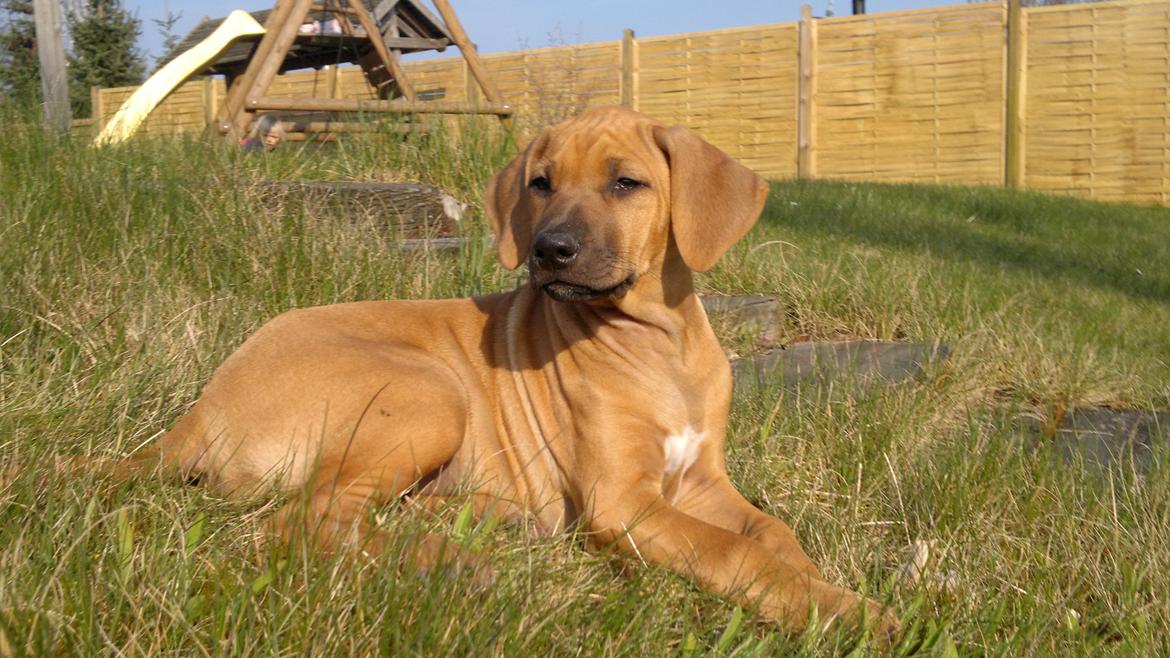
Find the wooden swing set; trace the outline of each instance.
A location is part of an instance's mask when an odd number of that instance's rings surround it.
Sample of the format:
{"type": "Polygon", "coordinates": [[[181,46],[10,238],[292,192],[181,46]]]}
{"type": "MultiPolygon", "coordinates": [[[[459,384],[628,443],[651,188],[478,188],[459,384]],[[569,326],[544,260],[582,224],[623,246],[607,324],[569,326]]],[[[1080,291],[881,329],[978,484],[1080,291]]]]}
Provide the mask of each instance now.
{"type": "MultiPolygon", "coordinates": [[[[252,14],[262,19],[266,31],[261,37],[237,44],[208,66],[208,72],[225,74],[228,85],[228,94],[217,116],[217,130],[235,140],[242,138],[257,112],[272,111],[306,113],[381,113],[401,115],[446,114],[496,115],[510,132],[513,111],[492,82],[485,67],[448,0],[433,0],[442,20],[438,19],[418,0],[278,0],[271,11],[252,14]],[[402,65],[401,54],[429,50],[443,50],[450,45],[457,46],[487,103],[464,103],[419,98],[402,65]],[[359,65],[379,98],[367,100],[316,97],[286,98],[267,95],[277,74],[293,70],[352,62],[359,65]]],[[[328,121],[285,122],[286,129],[327,136],[341,132],[353,132],[369,129],[368,123],[328,121]]],[[[186,39],[198,39],[201,33],[213,30],[220,21],[205,19],[186,39]]]]}

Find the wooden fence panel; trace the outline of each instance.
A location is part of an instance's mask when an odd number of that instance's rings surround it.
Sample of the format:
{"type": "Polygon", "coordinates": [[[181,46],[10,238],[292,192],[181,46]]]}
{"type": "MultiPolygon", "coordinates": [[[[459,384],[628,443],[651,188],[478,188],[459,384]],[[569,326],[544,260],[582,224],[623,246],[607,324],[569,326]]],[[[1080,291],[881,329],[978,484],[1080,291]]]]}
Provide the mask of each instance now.
{"type": "MultiPolygon", "coordinates": [[[[1006,181],[1007,111],[1011,111],[1017,147],[1011,174],[1027,188],[1105,200],[1170,205],[1170,2],[1166,0],[1124,0],[1024,9],[1019,23],[1023,51],[1017,76],[1023,92],[1007,97],[1007,2],[997,2],[807,21],[807,111],[800,110],[800,29],[796,22],[633,40],[628,45],[626,102],[664,122],[688,126],[765,176],[796,176],[801,116],[807,124],[806,175],[854,180],[1001,185],[1006,181]]],[[[593,106],[623,102],[621,40],[488,55],[483,60],[505,98],[517,111],[516,124],[521,141],[540,127],[593,106]]],[[[203,130],[215,111],[206,104],[226,95],[220,79],[213,93],[198,79],[182,86],[154,112],[143,128],[148,135],[203,130]]],[[[269,96],[373,98],[375,93],[355,66],[336,70],[298,72],[276,78],[269,96]]],[[[458,102],[483,100],[460,57],[404,63],[418,93],[425,98],[458,102]]],[[[105,123],[134,88],[100,89],[98,123],[105,123]]],[[[457,129],[466,118],[445,117],[441,123],[457,129]]]]}
{"type": "MultiPolygon", "coordinates": [[[[571,116],[589,107],[618,104],[620,99],[620,41],[537,49],[483,57],[484,63],[501,94],[517,110],[516,123],[521,136],[529,136],[538,128],[571,116]]],[[[474,99],[483,100],[482,94],[475,90],[474,99]]]]}
{"type": "Polygon", "coordinates": [[[763,175],[771,177],[795,176],[796,172],[798,26],[796,23],[726,30],[638,40],[635,107],[665,123],[686,125],[763,175]]]}
{"type": "MultiPolygon", "coordinates": [[[[453,58],[409,63],[404,65],[407,77],[421,99],[460,102],[467,100],[468,75],[465,71],[463,60],[453,58]]],[[[469,83],[474,85],[474,80],[469,83]]]]}
{"type": "Polygon", "coordinates": [[[1002,3],[983,4],[819,20],[817,26],[814,115],[815,176],[897,182],[999,184],[1003,182],[1004,43],[1005,9],[1002,3]]]}
{"type": "MultiPolygon", "coordinates": [[[[143,134],[155,136],[182,133],[201,133],[206,127],[207,123],[205,83],[203,79],[195,79],[185,83],[169,95],[150,115],[139,130],[143,134]]],[[[95,117],[103,126],[112,118],[123,102],[131,96],[137,87],[102,88],[99,92],[101,99],[102,117],[95,117]]],[[[216,85],[216,98],[222,98],[224,94],[224,84],[222,80],[213,80],[212,84],[216,85]]]]}
{"type": "Polygon", "coordinates": [[[1170,5],[1164,0],[1128,0],[1112,2],[1034,9],[1027,12],[1027,69],[1025,107],[1025,186],[1033,189],[1091,197],[1100,200],[1169,205],[1170,201],[1170,5]]]}
{"type": "Polygon", "coordinates": [[[321,70],[308,70],[292,72],[276,76],[264,96],[284,98],[329,97],[329,76],[327,70],[321,70]]]}

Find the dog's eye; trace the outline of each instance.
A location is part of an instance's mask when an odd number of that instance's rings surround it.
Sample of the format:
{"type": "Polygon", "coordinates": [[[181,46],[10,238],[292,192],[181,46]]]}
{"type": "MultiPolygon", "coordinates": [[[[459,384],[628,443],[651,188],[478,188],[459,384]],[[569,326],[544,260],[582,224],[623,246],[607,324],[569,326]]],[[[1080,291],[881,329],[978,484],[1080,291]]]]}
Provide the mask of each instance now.
{"type": "Polygon", "coordinates": [[[529,183],[529,188],[535,191],[542,192],[542,193],[551,191],[551,184],[548,178],[544,176],[536,176],[529,183]]]}
{"type": "Polygon", "coordinates": [[[644,185],[642,182],[628,177],[619,177],[614,184],[614,191],[620,193],[629,192],[644,185]]]}

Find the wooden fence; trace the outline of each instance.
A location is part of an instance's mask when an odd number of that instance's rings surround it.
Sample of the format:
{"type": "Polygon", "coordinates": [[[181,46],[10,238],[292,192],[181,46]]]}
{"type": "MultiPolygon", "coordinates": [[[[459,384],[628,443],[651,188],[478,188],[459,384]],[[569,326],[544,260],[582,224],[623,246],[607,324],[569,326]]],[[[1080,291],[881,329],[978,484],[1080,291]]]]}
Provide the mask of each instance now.
{"type": "MultiPolygon", "coordinates": [[[[506,99],[517,108],[522,133],[594,105],[624,103],[666,122],[685,124],[767,177],[797,176],[876,181],[1007,185],[1113,201],[1170,205],[1170,1],[1130,0],[1021,9],[1004,1],[839,18],[814,19],[806,13],[801,22],[638,39],[628,32],[623,40],[488,55],[483,58],[506,99]]],[[[224,94],[222,81],[199,80],[186,84],[167,99],[147,124],[147,132],[203,131],[224,94]]],[[[374,94],[356,67],[280,75],[271,94],[369,98],[374,94]]],[[[423,97],[477,101],[461,58],[408,63],[406,69],[423,97]]],[[[105,123],[131,88],[95,92],[95,125],[105,123]]]]}

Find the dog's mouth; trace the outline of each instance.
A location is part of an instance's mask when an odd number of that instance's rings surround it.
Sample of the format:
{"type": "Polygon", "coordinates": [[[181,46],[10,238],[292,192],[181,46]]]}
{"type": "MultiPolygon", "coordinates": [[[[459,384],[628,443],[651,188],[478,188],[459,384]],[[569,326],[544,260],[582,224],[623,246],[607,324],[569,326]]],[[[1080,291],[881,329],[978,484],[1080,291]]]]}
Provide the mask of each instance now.
{"type": "Polygon", "coordinates": [[[618,299],[624,295],[635,282],[636,277],[632,274],[613,286],[605,288],[595,288],[560,280],[553,280],[540,285],[541,289],[551,298],[560,302],[578,302],[604,298],[618,299]]]}

